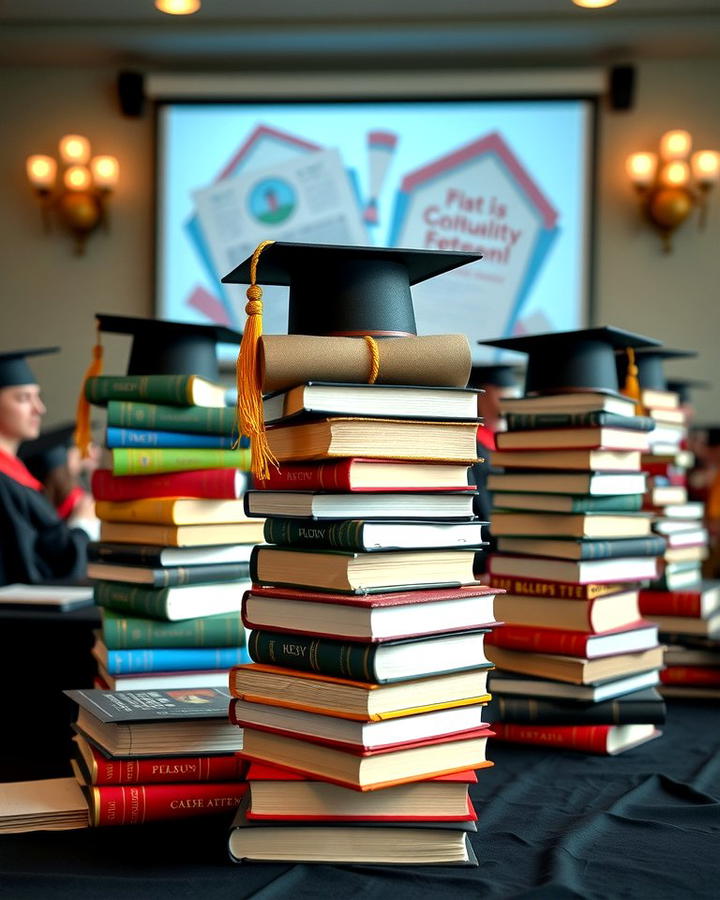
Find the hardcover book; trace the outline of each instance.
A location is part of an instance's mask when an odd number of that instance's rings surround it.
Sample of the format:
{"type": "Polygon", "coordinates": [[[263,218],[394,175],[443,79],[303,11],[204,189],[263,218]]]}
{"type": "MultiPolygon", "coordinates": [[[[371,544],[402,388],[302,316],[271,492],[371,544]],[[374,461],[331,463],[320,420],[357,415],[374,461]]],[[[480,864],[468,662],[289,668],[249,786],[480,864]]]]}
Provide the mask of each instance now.
{"type": "Polygon", "coordinates": [[[377,520],[382,519],[398,520],[413,519],[425,520],[440,519],[469,520],[473,518],[474,494],[469,492],[459,493],[444,492],[436,494],[428,493],[318,493],[295,491],[249,491],[244,498],[248,516],[264,516],[288,518],[377,520]]]}
{"type": "Polygon", "coordinates": [[[170,404],[178,406],[226,407],[226,388],[195,375],[100,375],[87,378],[84,387],[86,400],[94,404],[105,404],[112,400],[133,401],[142,401],[148,403],[170,404]]]}
{"type": "Polygon", "coordinates": [[[106,431],[105,446],[111,449],[120,448],[187,448],[224,449],[229,450],[233,448],[235,441],[228,430],[227,436],[206,434],[173,432],[169,431],[155,431],[138,429],[120,428],[109,426],[106,431]]]}
{"type": "MultiPolygon", "coordinates": [[[[647,450],[649,446],[647,430],[631,430],[623,428],[599,427],[583,427],[579,428],[560,428],[502,432],[497,435],[496,444],[500,451],[512,451],[577,450],[583,448],[613,451],[640,451],[647,450]]],[[[599,466],[592,468],[603,468],[599,466]]]]}
{"type": "MultiPolygon", "coordinates": [[[[147,568],[148,570],[185,567],[248,564],[253,545],[249,544],[234,544],[181,547],[113,542],[89,542],[88,547],[88,558],[90,563],[121,567],[147,568]]],[[[172,586],[176,579],[173,574],[160,576],[155,573],[144,577],[135,571],[128,582],[147,583],[156,586],[172,586]]],[[[189,575],[186,582],[181,577],[177,584],[184,583],[195,583],[195,576],[189,575]]]]}
{"type": "Polygon", "coordinates": [[[605,514],[601,513],[567,514],[493,511],[492,526],[493,535],[497,537],[551,537],[588,539],[599,538],[630,538],[650,536],[652,519],[649,515],[635,514],[605,514]]]}
{"type": "Polygon", "coordinates": [[[498,723],[493,727],[499,740],[518,742],[606,755],[614,755],[633,748],[660,736],[661,732],[651,724],[564,726],[537,725],[533,726],[507,723],[498,723]]]}
{"type": "Polygon", "coordinates": [[[115,522],[177,525],[228,524],[246,521],[243,499],[227,500],[156,498],[147,498],[133,501],[96,501],[96,514],[102,521],[115,522]]]}
{"type": "Polygon", "coordinates": [[[178,621],[166,622],[144,617],[123,616],[110,609],[101,609],[103,641],[110,650],[119,650],[139,648],[181,647],[238,647],[245,643],[245,630],[237,612],[196,617],[178,621]]]}
{"type": "Polygon", "coordinates": [[[656,645],[651,648],[636,652],[621,653],[616,655],[591,659],[564,655],[513,650],[498,646],[487,646],[487,655],[494,664],[503,670],[581,685],[591,685],[653,670],[659,669],[663,664],[663,647],[656,645]]]}
{"type": "Polygon", "coordinates": [[[615,585],[619,582],[636,582],[657,577],[658,565],[656,557],[652,556],[621,557],[617,559],[565,560],[558,558],[529,557],[493,554],[490,559],[489,566],[493,575],[510,576],[547,581],[569,582],[581,585],[593,585],[605,583],[615,585]]]}
{"type": "MultiPolygon", "coordinates": [[[[580,472],[556,473],[552,472],[508,472],[500,474],[492,473],[488,479],[488,489],[494,492],[531,493],[596,496],[620,495],[627,494],[637,495],[645,493],[645,474],[641,472],[632,473],[580,472]]],[[[501,505],[501,498],[496,498],[497,505],[501,505]]]]}
{"type": "Polygon", "coordinates": [[[620,677],[601,683],[584,685],[565,682],[527,675],[504,672],[494,672],[492,678],[493,699],[507,695],[537,698],[546,698],[568,700],[586,703],[597,703],[615,698],[641,690],[659,685],[659,671],[655,669],[636,674],[620,677]]]}
{"type": "Polygon", "coordinates": [[[263,539],[263,522],[245,520],[241,522],[216,524],[172,525],[118,522],[101,522],[100,542],[110,542],[184,547],[193,546],[204,546],[237,543],[257,543],[263,539]]]}
{"type": "Polygon", "coordinates": [[[97,501],[129,501],[163,497],[180,498],[236,499],[242,496],[248,485],[248,473],[233,469],[203,469],[157,474],[116,476],[108,469],[99,468],[92,475],[91,483],[93,495],[97,501]]]}
{"type": "Polygon", "coordinates": [[[94,657],[111,676],[166,672],[193,672],[217,669],[225,671],[232,666],[248,661],[248,653],[243,646],[213,648],[209,647],[115,649],[109,651],[102,639],[97,637],[91,652],[94,657]]]}
{"type": "Polygon", "coordinates": [[[543,414],[571,414],[576,415],[587,413],[605,412],[620,416],[631,418],[635,418],[635,403],[624,396],[582,391],[584,392],[549,394],[533,397],[511,398],[503,399],[501,403],[501,411],[506,415],[518,413],[538,415],[543,414]]]}
{"type": "Polygon", "coordinates": [[[144,822],[222,814],[236,810],[248,787],[246,783],[237,781],[224,783],[186,784],[94,785],[86,789],[92,826],[137,825],[144,822]]]}
{"type": "Polygon", "coordinates": [[[655,689],[650,688],[623,695],[614,699],[592,703],[519,696],[510,694],[495,696],[485,709],[486,720],[493,723],[502,722],[522,724],[562,725],[619,724],[661,724],[665,721],[666,709],[663,699],[655,689]]]}
{"type": "Polygon", "coordinates": [[[516,625],[506,625],[487,638],[488,645],[516,651],[526,651],[535,653],[554,654],[588,660],[628,653],[636,653],[658,647],[658,627],[648,622],[636,622],[631,629],[626,626],[596,634],[590,634],[550,628],[539,628],[516,625]]]}
{"type": "MultiPolygon", "coordinates": [[[[157,588],[199,584],[210,584],[241,580],[249,580],[249,566],[246,562],[149,568],[138,565],[114,565],[110,563],[89,562],[86,571],[87,576],[92,579],[140,584],[157,588]]],[[[252,545],[235,545],[239,547],[246,547],[248,560],[252,545]]]]}
{"type": "Polygon", "coordinates": [[[112,468],[112,474],[116,476],[133,476],[168,473],[190,470],[213,469],[228,469],[250,471],[250,449],[227,450],[200,448],[151,448],[147,449],[131,448],[117,448],[106,451],[110,456],[108,468],[112,468]]]}
{"type": "Polygon", "coordinates": [[[237,424],[236,411],[234,407],[209,407],[203,406],[185,407],[119,400],[107,402],[107,424],[111,427],[123,429],[135,429],[160,432],[174,432],[207,435],[235,436],[237,424]]]}
{"type": "Polygon", "coordinates": [[[501,536],[497,542],[498,551],[507,553],[575,560],[599,560],[638,557],[653,557],[663,554],[666,546],[664,538],[660,536],[652,536],[604,540],[578,540],[534,537],[528,538],[501,536]]]}
{"type": "Polygon", "coordinates": [[[653,616],[658,615],[698,618],[708,618],[720,610],[720,582],[705,581],[695,590],[674,591],[666,590],[641,590],[639,594],[640,609],[643,615],[653,616]]]}
{"type": "MultiPolygon", "coordinates": [[[[625,593],[633,587],[626,584],[581,583],[545,580],[527,577],[517,577],[497,573],[492,571],[490,575],[490,586],[498,590],[503,590],[510,594],[529,597],[548,598],[566,600],[591,600],[614,593],[625,593]]],[[[502,560],[498,567],[502,568],[502,560]]]]}
{"type": "Polygon", "coordinates": [[[583,601],[521,595],[500,594],[495,601],[496,612],[500,620],[514,626],[521,626],[542,632],[559,629],[568,634],[596,633],[629,626],[639,621],[638,591],[623,591],[583,601]]]}
{"type": "Polygon", "coordinates": [[[653,418],[646,416],[620,415],[604,410],[598,410],[583,412],[565,412],[509,413],[505,416],[509,433],[528,430],[533,431],[548,429],[558,430],[563,429],[628,429],[640,432],[649,432],[656,426],[653,418]]]}
{"type": "Polygon", "coordinates": [[[555,469],[587,471],[591,473],[600,472],[634,472],[640,470],[640,452],[635,450],[622,450],[600,449],[582,450],[569,449],[535,450],[527,449],[499,451],[493,454],[493,465],[513,469],[555,469]]]}
{"type": "Polygon", "coordinates": [[[643,494],[633,494],[601,496],[577,496],[557,494],[542,494],[499,492],[494,495],[494,508],[499,510],[510,509],[548,513],[571,513],[575,514],[602,513],[608,514],[637,512],[641,510],[643,502],[643,494]]]}
{"type": "Polygon", "coordinates": [[[94,586],[94,598],[97,605],[117,612],[163,620],[173,621],[201,616],[241,611],[243,591],[250,586],[248,581],[240,580],[228,583],[191,585],[163,588],[152,588],[141,585],[110,581],[98,581],[94,586]]]}

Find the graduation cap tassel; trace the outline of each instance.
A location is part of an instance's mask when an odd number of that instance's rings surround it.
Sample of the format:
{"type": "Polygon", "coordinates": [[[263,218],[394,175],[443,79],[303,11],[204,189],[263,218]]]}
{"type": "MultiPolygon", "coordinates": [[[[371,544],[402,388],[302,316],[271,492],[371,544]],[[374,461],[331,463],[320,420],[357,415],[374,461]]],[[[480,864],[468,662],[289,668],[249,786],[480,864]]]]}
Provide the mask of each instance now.
{"type": "Polygon", "coordinates": [[[635,401],[635,411],[637,415],[644,415],[644,408],[641,402],[641,393],[638,375],[638,368],[635,359],[635,349],[629,346],[626,350],[628,360],[627,371],[622,393],[635,401]]]}
{"type": "Polygon", "coordinates": [[[251,472],[255,479],[265,480],[269,478],[269,463],[279,468],[278,461],[270,449],[266,438],[262,397],[262,388],[258,357],[258,345],[262,332],[262,289],[256,282],[258,261],[263,250],[275,241],[267,240],[257,246],[252,256],[250,266],[250,276],[251,282],[246,293],[248,300],[245,309],[247,317],[236,365],[236,371],[238,398],[236,407],[239,433],[249,436],[251,451],[251,472]]]}
{"type": "Polygon", "coordinates": [[[76,414],[76,426],[74,434],[74,441],[80,452],[82,458],[87,458],[90,454],[90,447],[92,440],[90,424],[90,404],[85,395],[86,383],[90,377],[102,374],[103,368],[103,348],[100,335],[100,329],[98,324],[96,342],[93,348],[93,357],[84,375],[77,403],[76,414]]]}

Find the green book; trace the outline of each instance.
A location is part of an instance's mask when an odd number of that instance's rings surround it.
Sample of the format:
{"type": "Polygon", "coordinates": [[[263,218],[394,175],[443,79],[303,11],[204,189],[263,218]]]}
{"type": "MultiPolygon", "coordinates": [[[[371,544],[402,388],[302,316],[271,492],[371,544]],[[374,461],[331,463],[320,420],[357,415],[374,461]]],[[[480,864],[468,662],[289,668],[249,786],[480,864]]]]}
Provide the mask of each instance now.
{"type": "Polygon", "coordinates": [[[610,495],[551,495],[514,492],[497,492],[492,494],[494,510],[516,510],[528,512],[533,511],[548,513],[620,513],[637,512],[642,509],[644,494],[610,495]]]}
{"type": "Polygon", "coordinates": [[[112,473],[117,476],[130,475],[139,475],[203,469],[236,469],[244,471],[250,471],[250,450],[246,448],[234,450],[222,450],[206,448],[116,448],[111,451],[112,457],[112,473]]]}
{"type": "Polygon", "coordinates": [[[245,642],[245,632],[240,616],[236,613],[207,616],[172,622],[159,621],[154,619],[126,616],[106,607],[102,610],[103,640],[108,649],[132,649],[188,647],[234,647],[243,646],[245,642]]]}
{"type": "Polygon", "coordinates": [[[243,591],[249,584],[238,580],[225,583],[189,585],[175,587],[153,588],[131,583],[99,580],[94,585],[93,594],[96,605],[132,617],[147,617],[164,621],[176,621],[234,612],[239,618],[243,591]]]}
{"type": "Polygon", "coordinates": [[[602,427],[623,428],[635,431],[650,432],[655,428],[655,422],[652,418],[643,416],[624,416],[602,410],[585,412],[571,413],[562,412],[552,413],[509,413],[506,417],[508,430],[512,431],[574,427],[602,427]]]}
{"type": "Polygon", "coordinates": [[[226,407],[206,407],[196,406],[188,407],[156,404],[133,401],[123,401],[113,400],[107,404],[107,425],[111,427],[204,434],[230,435],[237,433],[236,412],[234,408],[226,407]]]}
{"type": "Polygon", "coordinates": [[[112,400],[135,401],[183,406],[199,406],[226,407],[226,388],[195,375],[105,375],[103,376],[92,376],[85,382],[85,397],[91,403],[103,405],[112,400]]]}

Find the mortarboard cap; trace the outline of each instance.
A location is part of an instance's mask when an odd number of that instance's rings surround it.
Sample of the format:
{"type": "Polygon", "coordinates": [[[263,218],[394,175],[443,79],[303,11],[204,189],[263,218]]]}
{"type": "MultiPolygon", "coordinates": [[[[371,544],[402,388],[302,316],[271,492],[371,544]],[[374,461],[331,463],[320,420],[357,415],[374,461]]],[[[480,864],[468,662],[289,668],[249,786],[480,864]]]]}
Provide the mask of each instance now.
{"type": "Polygon", "coordinates": [[[60,347],[46,347],[4,352],[0,353],[0,388],[26,384],[36,384],[37,380],[26,360],[27,357],[49,354],[58,352],[60,347]]]}
{"type": "Polygon", "coordinates": [[[37,480],[43,481],[49,472],[67,461],[67,451],[73,441],[73,435],[76,423],[72,422],[45,431],[33,440],[24,442],[19,446],[18,455],[37,480]]]}
{"type": "Polygon", "coordinates": [[[615,350],[658,346],[660,342],[625,330],[607,326],[575,331],[530,335],[478,342],[487,345],[528,354],[525,390],[526,395],[582,390],[618,392],[618,378],[615,359],[615,350]]]}
{"type": "Polygon", "coordinates": [[[257,280],[252,273],[253,257],[246,260],[222,279],[223,283],[244,284],[285,285],[290,287],[289,300],[288,333],[327,336],[404,336],[417,334],[410,286],[482,258],[477,254],[437,251],[278,242],[266,244],[257,263],[257,280]]]}
{"type": "Polygon", "coordinates": [[[199,375],[211,381],[217,381],[219,377],[217,344],[224,342],[238,344],[242,337],[240,333],[222,326],[193,324],[115,315],[96,314],[100,332],[126,334],[132,337],[131,351],[127,369],[127,375],[199,375]]]}
{"type": "Polygon", "coordinates": [[[472,366],[470,377],[468,383],[469,387],[481,389],[487,385],[505,388],[516,388],[521,379],[518,375],[518,366],[511,364],[483,364],[472,366]]]}
{"type": "Polygon", "coordinates": [[[678,394],[681,406],[685,406],[691,403],[690,391],[696,389],[708,389],[712,386],[710,382],[705,380],[675,376],[671,376],[667,378],[667,390],[678,394]]]}
{"type": "MultiPolygon", "coordinates": [[[[634,358],[638,369],[638,379],[641,389],[664,391],[668,389],[663,366],[663,362],[668,359],[696,357],[698,352],[682,350],[660,347],[655,348],[638,348],[634,358]]],[[[622,383],[626,378],[628,366],[628,359],[626,354],[618,354],[617,358],[618,380],[622,383]]]]}

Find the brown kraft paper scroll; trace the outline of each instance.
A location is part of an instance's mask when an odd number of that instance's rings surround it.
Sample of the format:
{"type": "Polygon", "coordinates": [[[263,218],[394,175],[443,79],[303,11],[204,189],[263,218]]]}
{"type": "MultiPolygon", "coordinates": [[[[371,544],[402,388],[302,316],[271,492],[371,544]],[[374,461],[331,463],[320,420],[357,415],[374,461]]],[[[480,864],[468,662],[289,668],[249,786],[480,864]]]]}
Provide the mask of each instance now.
{"type": "MultiPolygon", "coordinates": [[[[286,390],[297,385],[312,381],[351,383],[367,383],[371,366],[370,350],[364,338],[293,335],[265,335],[260,338],[259,362],[263,393],[286,390]]],[[[418,385],[442,387],[466,387],[471,369],[471,353],[467,336],[460,334],[377,339],[380,364],[377,384],[418,385]]]]}

